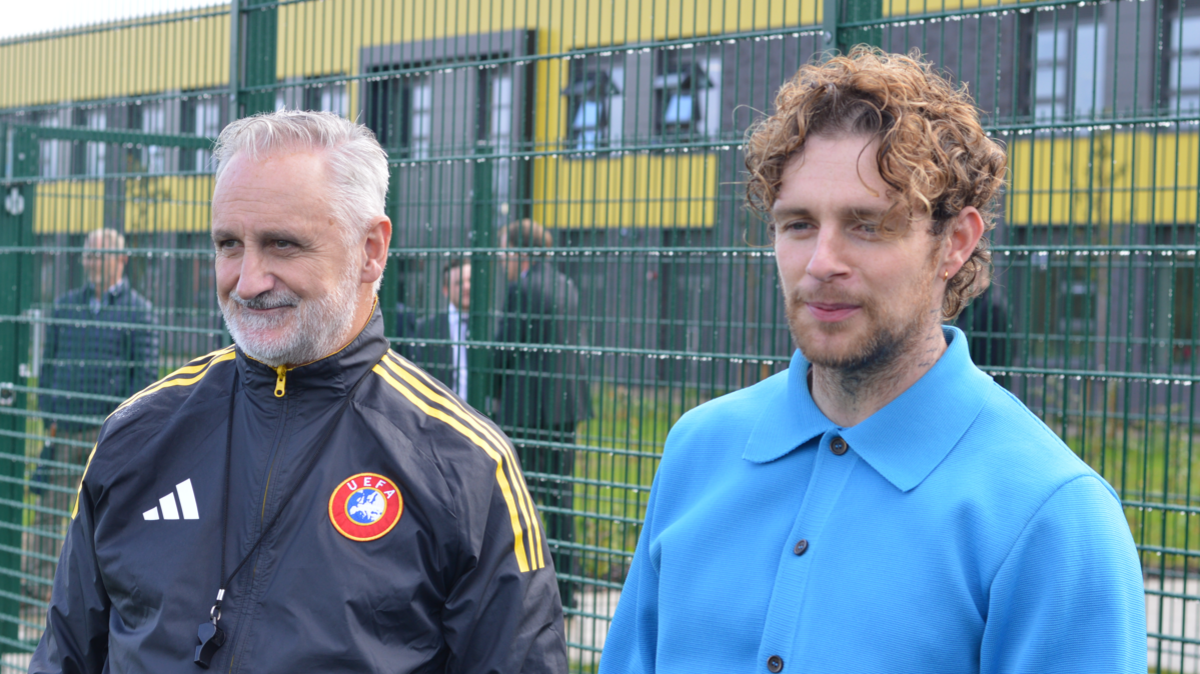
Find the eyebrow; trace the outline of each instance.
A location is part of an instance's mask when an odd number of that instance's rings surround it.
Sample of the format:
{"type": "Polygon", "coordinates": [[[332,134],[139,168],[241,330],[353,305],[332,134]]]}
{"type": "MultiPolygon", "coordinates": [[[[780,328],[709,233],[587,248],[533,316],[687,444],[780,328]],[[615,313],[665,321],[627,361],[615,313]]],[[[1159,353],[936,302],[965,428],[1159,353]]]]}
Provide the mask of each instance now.
{"type": "MultiPolygon", "coordinates": [[[[888,216],[888,210],[883,210],[867,208],[840,209],[837,214],[840,221],[847,222],[881,222],[888,216]]],[[[801,207],[772,210],[772,217],[777,220],[789,217],[805,216],[812,217],[813,213],[807,208],[801,207]]]]}

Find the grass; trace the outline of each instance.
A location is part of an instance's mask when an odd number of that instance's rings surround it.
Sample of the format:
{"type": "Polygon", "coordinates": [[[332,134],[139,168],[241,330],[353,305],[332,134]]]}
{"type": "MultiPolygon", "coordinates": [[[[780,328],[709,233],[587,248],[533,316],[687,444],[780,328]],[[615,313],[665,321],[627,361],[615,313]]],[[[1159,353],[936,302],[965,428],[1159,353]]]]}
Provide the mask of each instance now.
{"type": "Polygon", "coordinates": [[[669,429],[684,412],[712,397],[694,388],[676,387],[636,387],[608,385],[593,388],[593,418],[578,427],[575,469],[575,509],[582,514],[576,518],[576,543],[585,546],[583,574],[588,578],[615,583],[623,582],[640,531],[652,483],[669,429]]]}

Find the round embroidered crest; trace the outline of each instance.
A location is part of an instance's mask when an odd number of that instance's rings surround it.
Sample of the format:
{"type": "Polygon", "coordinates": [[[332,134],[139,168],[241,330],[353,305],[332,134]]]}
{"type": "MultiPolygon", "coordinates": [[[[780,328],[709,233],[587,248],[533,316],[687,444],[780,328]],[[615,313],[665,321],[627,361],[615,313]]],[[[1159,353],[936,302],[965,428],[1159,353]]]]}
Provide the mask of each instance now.
{"type": "Polygon", "coordinates": [[[351,540],[360,541],[369,541],[377,539],[388,533],[398,522],[403,509],[403,499],[398,489],[390,479],[374,473],[359,473],[341,482],[331,496],[329,503],[330,520],[337,531],[351,540]]]}

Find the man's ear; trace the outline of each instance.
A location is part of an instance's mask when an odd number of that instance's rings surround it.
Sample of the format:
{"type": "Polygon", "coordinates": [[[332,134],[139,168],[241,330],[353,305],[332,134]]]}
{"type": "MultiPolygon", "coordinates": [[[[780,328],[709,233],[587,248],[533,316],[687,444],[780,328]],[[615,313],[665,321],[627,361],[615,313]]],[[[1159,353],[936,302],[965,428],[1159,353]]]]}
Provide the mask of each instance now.
{"type": "Polygon", "coordinates": [[[366,284],[372,284],[382,275],[386,265],[392,231],[392,224],[387,216],[381,215],[375,217],[370,223],[363,244],[365,259],[359,283],[366,284]]]}
{"type": "Polygon", "coordinates": [[[950,229],[946,239],[946,248],[944,252],[941,266],[937,272],[939,279],[953,277],[970,258],[984,232],[984,223],[981,215],[975,207],[966,207],[947,225],[950,229]]]}

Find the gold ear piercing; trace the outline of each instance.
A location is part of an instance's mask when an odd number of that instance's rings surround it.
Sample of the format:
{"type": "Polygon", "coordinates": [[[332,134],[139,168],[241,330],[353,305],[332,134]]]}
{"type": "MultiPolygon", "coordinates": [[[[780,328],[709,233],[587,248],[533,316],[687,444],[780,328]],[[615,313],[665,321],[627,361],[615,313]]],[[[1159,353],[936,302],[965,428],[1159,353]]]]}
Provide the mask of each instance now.
{"type": "Polygon", "coordinates": [[[944,270],[943,275],[943,281],[948,280],[949,272],[948,270],[944,270]]]}

